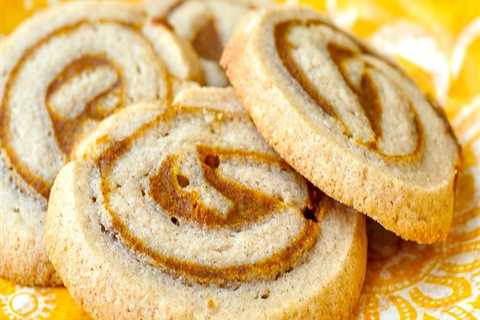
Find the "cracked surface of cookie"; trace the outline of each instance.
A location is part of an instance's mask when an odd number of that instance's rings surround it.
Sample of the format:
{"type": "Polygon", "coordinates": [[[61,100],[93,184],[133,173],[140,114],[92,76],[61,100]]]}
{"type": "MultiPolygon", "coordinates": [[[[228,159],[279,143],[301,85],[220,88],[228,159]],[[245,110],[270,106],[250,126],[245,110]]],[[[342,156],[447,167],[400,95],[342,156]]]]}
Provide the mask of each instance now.
{"type": "Polygon", "coordinates": [[[50,198],[46,232],[46,243],[49,256],[72,295],[90,314],[99,319],[155,319],[176,318],[245,319],[281,319],[292,316],[305,319],[348,318],[356,304],[364,278],[366,253],[365,227],[363,216],[325,196],[283,162],[260,136],[230,89],[197,88],[183,91],[176,97],[173,107],[160,111],[158,107],[144,104],[125,109],[104,121],[93,135],[77,149],[80,159],[63,168],[56,181],[50,198]]]}
{"type": "Polygon", "coordinates": [[[174,34],[163,26],[154,26],[146,21],[145,14],[138,6],[112,2],[98,3],[80,2],[58,6],[34,16],[3,41],[0,47],[0,276],[22,284],[35,285],[50,285],[61,284],[46,256],[43,244],[43,225],[50,188],[58,171],[70,158],[71,152],[80,139],[94,128],[105,117],[128,104],[144,100],[166,100],[173,95],[174,78],[185,80],[196,80],[201,73],[198,61],[190,60],[188,52],[174,34]]]}
{"type": "Polygon", "coordinates": [[[319,14],[306,8],[286,6],[251,14],[229,43],[222,60],[230,81],[262,134],[287,162],[328,195],[368,215],[401,237],[423,243],[435,242],[446,238],[452,220],[455,182],[459,160],[459,146],[441,109],[421,92],[413,82],[395,64],[349,34],[339,29],[319,14]]]}

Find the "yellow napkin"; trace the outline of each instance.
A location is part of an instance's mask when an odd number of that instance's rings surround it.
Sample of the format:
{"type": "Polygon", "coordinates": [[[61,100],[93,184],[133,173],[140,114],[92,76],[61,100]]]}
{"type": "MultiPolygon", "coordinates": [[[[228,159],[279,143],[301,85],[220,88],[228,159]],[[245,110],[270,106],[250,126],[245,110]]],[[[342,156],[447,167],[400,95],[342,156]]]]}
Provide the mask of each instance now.
{"type": "MultiPolygon", "coordinates": [[[[381,50],[394,57],[427,93],[437,98],[445,108],[464,150],[464,165],[459,178],[454,226],[446,243],[430,246],[424,246],[402,241],[373,223],[369,224],[369,254],[368,269],[365,287],[357,312],[357,318],[365,319],[480,319],[480,179],[480,120],[480,1],[422,0],[411,1],[393,0],[302,0],[331,16],[334,21],[343,27],[370,41],[381,50]]],[[[88,319],[87,315],[73,301],[64,288],[47,289],[21,287],[0,279],[0,319],[88,319]]],[[[56,0],[0,0],[0,36],[6,36],[23,20],[41,8],[54,4],[56,0]]]]}

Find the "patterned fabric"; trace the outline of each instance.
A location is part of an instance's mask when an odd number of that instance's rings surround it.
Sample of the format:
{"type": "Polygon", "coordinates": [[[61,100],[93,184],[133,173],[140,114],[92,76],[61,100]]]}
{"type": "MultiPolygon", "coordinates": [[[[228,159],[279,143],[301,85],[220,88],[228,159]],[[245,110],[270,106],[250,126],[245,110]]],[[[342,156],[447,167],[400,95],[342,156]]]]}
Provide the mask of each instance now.
{"type": "MultiPolygon", "coordinates": [[[[357,313],[358,319],[480,319],[480,2],[476,0],[423,0],[413,1],[391,0],[303,0],[327,13],[340,25],[367,39],[375,46],[395,58],[426,92],[437,99],[445,108],[464,150],[463,170],[458,179],[458,191],[454,226],[447,242],[433,246],[424,246],[402,241],[373,223],[369,223],[369,257],[366,284],[357,313]]],[[[46,289],[21,287],[0,279],[0,319],[88,319],[87,315],[75,304],[64,288],[46,289]]],[[[0,0],[0,40],[10,32],[24,19],[39,9],[54,4],[58,0],[0,0]]]]}

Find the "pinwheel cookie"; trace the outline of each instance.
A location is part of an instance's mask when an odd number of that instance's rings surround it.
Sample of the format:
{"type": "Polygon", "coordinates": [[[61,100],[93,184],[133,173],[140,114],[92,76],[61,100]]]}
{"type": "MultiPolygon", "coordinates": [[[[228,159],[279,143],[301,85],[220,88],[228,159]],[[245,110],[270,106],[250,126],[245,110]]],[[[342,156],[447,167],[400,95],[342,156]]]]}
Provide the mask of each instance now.
{"type": "Polygon", "coordinates": [[[262,139],[230,90],[206,88],[183,91],[175,100],[175,107],[163,112],[153,105],[141,105],[128,108],[108,118],[79,150],[84,159],[70,163],[58,175],[51,193],[46,228],[46,241],[48,254],[73,297],[97,319],[284,319],[293,316],[297,318],[347,318],[355,305],[360,292],[365,270],[366,246],[364,218],[359,214],[321,194],[284,163],[262,139]]]}
{"type": "Polygon", "coordinates": [[[50,188],[57,173],[69,158],[74,145],[103,118],[127,104],[142,100],[165,100],[171,95],[173,76],[186,80],[196,80],[201,73],[198,60],[191,59],[196,56],[191,49],[163,26],[157,26],[146,23],[145,13],[135,6],[117,3],[101,3],[85,2],[60,6],[33,17],[2,42],[0,51],[0,276],[23,284],[52,285],[60,282],[47,258],[43,244],[43,227],[50,188]]]}
{"type": "Polygon", "coordinates": [[[443,112],[420,92],[416,85],[394,64],[349,34],[341,30],[314,11],[299,7],[286,6],[251,14],[227,46],[222,61],[231,82],[261,133],[280,155],[299,172],[328,195],[366,214],[403,238],[423,243],[431,243],[445,238],[451,224],[454,200],[454,189],[459,159],[459,148],[443,112]]]}
{"type": "Polygon", "coordinates": [[[146,6],[154,21],[158,23],[164,23],[172,27],[175,32],[190,42],[197,53],[200,57],[206,82],[209,86],[226,86],[228,82],[223,71],[218,64],[225,44],[232,34],[235,27],[239,19],[247,13],[252,8],[268,6],[274,2],[269,0],[257,1],[253,1],[241,0],[237,1],[223,0],[150,0],[146,2],[146,6]]]}

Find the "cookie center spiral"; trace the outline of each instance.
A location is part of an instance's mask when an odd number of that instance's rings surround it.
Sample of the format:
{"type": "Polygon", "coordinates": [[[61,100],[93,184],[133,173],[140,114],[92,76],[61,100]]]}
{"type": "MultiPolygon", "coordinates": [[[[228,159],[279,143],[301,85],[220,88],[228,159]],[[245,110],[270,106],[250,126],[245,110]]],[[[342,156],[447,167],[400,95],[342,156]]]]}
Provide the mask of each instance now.
{"type": "Polygon", "coordinates": [[[49,86],[47,90],[46,103],[53,126],[58,145],[63,152],[68,155],[71,151],[74,144],[91,125],[93,121],[99,121],[106,117],[116,108],[123,104],[123,90],[120,71],[116,68],[103,56],[91,56],[87,55],[72,62],[61,71],[49,86]]]}
{"type": "Polygon", "coordinates": [[[200,201],[198,194],[194,192],[186,192],[182,189],[188,188],[189,179],[180,172],[176,158],[172,156],[168,158],[163,162],[158,174],[154,175],[150,180],[150,190],[152,198],[161,205],[164,210],[174,216],[194,221],[199,224],[210,228],[229,227],[241,227],[249,223],[253,223],[270,214],[281,205],[280,200],[266,195],[241,185],[237,182],[224,178],[217,170],[222,160],[229,157],[248,159],[249,158],[255,161],[271,161],[278,166],[279,160],[275,161],[270,157],[249,153],[244,153],[240,151],[218,150],[203,146],[197,146],[198,160],[204,180],[224,197],[231,204],[228,209],[224,211],[209,207],[200,201]]]}
{"type": "Polygon", "coordinates": [[[413,106],[413,102],[405,93],[402,86],[407,80],[395,66],[373,52],[353,38],[335,27],[324,22],[316,21],[288,21],[277,25],[275,29],[276,46],[281,60],[286,69],[302,88],[312,102],[320,107],[321,111],[331,119],[340,132],[354,142],[365,147],[390,160],[411,160],[419,156],[422,143],[421,129],[413,106]]]}

